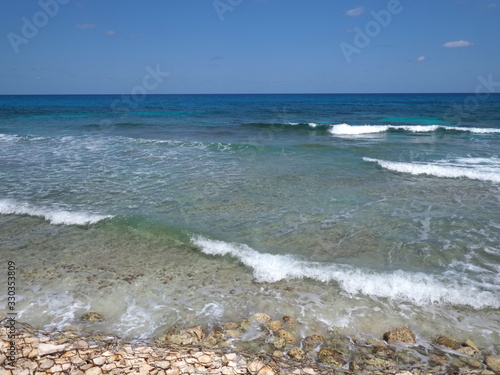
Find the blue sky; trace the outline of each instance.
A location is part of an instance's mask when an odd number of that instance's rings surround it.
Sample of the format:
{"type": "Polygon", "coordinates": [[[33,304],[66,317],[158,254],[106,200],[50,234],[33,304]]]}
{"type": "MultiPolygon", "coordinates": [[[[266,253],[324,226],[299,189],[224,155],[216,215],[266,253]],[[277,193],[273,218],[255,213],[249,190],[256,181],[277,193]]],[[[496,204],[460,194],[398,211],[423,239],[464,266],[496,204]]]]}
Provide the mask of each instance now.
{"type": "Polygon", "coordinates": [[[344,0],[32,0],[3,0],[0,6],[0,94],[103,94],[112,93],[129,94],[134,90],[155,94],[170,93],[325,93],[402,92],[474,92],[481,76],[500,83],[500,0],[344,0]]]}

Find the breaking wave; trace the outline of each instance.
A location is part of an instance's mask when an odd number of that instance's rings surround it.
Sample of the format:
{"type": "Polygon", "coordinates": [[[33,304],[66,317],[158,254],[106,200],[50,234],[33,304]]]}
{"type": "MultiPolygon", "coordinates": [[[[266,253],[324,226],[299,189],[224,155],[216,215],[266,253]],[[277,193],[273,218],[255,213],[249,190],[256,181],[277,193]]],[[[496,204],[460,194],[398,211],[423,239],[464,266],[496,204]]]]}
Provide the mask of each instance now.
{"type": "Polygon", "coordinates": [[[233,243],[209,239],[202,236],[193,236],[191,240],[193,244],[199,247],[203,253],[216,256],[223,256],[227,255],[237,259],[243,264],[253,270],[254,277],[260,282],[276,282],[281,280],[309,278],[323,282],[337,282],[344,291],[350,294],[362,294],[372,297],[379,297],[397,300],[408,301],[417,305],[423,305],[437,303],[447,303],[457,305],[467,305],[477,309],[489,307],[500,308],[500,297],[492,291],[481,290],[473,280],[464,280],[458,278],[443,277],[416,272],[408,272],[400,270],[391,272],[379,272],[364,270],[352,266],[329,263],[312,262],[301,260],[291,255],[275,255],[267,253],[260,253],[245,244],[233,243]]]}
{"type": "Polygon", "coordinates": [[[383,168],[394,172],[407,173],[414,175],[428,175],[437,177],[452,178],[463,178],[500,183],[500,159],[496,158],[460,158],[452,160],[446,160],[434,162],[416,162],[412,163],[400,162],[396,162],[383,160],[364,157],[363,160],[369,162],[374,162],[383,168]]]}
{"type": "Polygon", "coordinates": [[[110,215],[103,215],[84,212],[69,211],[49,208],[47,207],[37,207],[24,202],[18,202],[14,200],[6,199],[4,200],[0,200],[0,214],[9,215],[7,214],[25,215],[41,217],[53,224],[58,225],[58,224],[71,225],[82,225],[93,224],[105,219],[114,217],[110,215]]]}

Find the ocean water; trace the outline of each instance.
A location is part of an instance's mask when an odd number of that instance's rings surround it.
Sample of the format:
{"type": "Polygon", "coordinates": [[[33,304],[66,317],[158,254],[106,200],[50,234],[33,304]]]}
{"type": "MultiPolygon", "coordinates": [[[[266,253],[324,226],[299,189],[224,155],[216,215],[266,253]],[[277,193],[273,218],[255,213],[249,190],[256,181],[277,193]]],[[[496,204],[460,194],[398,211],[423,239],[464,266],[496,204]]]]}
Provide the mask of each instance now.
{"type": "MultiPolygon", "coordinates": [[[[389,329],[407,325],[422,340],[447,333],[460,339],[472,338],[481,346],[500,350],[500,95],[446,94],[372,94],[368,95],[152,95],[144,97],[110,96],[0,96],[0,258],[6,270],[8,260],[17,263],[16,318],[40,328],[59,329],[75,324],[132,338],[153,338],[172,325],[202,324],[206,328],[262,311],[276,318],[291,314],[301,323],[303,336],[332,328],[376,338],[389,329]],[[103,313],[105,322],[83,324],[79,318],[88,310],[103,313]]],[[[0,272],[0,282],[6,286],[7,272],[0,272]]],[[[8,304],[4,293],[0,297],[2,309],[8,304]]]]}

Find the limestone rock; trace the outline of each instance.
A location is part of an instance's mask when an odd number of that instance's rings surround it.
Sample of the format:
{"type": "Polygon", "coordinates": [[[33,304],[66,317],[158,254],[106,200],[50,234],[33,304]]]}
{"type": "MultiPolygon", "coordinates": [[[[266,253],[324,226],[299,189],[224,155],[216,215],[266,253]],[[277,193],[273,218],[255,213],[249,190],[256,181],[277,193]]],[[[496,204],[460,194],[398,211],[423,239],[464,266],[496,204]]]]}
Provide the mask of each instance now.
{"type": "Polygon", "coordinates": [[[360,366],[355,362],[350,362],[349,365],[349,370],[350,370],[354,372],[358,372],[360,368],[360,366]]]}
{"type": "Polygon", "coordinates": [[[446,364],[447,361],[445,357],[434,354],[431,354],[429,357],[429,364],[432,366],[440,366],[446,364]]]}
{"type": "Polygon", "coordinates": [[[52,344],[40,343],[38,347],[38,355],[41,357],[46,355],[65,351],[70,350],[71,345],[67,344],[56,345],[52,344]]]}
{"type": "Polygon", "coordinates": [[[204,339],[205,335],[201,326],[197,325],[189,328],[179,330],[175,329],[172,331],[166,332],[159,340],[169,342],[176,345],[188,345],[197,344],[201,343],[204,339]]]}
{"type": "Polygon", "coordinates": [[[468,357],[461,357],[460,360],[464,363],[470,367],[480,369],[478,368],[483,368],[483,366],[477,359],[468,357]]]}
{"type": "Polygon", "coordinates": [[[254,321],[261,324],[265,324],[271,321],[271,317],[269,315],[262,313],[256,313],[250,317],[250,320],[254,321]]]}
{"type": "Polygon", "coordinates": [[[306,351],[310,351],[315,349],[319,346],[324,344],[325,340],[323,336],[315,334],[315,335],[308,336],[304,338],[303,343],[304,348],[306,351]]]}
{"type": "Polygon", "coordinates": [[[383,338],[388,342],[398,341],[406,343],[416,343],[415,336],[412,331],[407,328],[398,328],[385,333],[384,332],[383,338]]]}
{"type": "Polygon", "coordinates": [[[213,347],[220,346],[220,344],[226,340],[226,333],[222,330],[219,328],[214,328],[206,337],[206,338],[203,344],[209,347],[213,347]]]}
{"type": "Polygon", "coordinates": [[[460,348],[459,347],[458,352],[459,352],[466,355],[471,356],[471,357],[474,356],[475,352],[471,347],[465,346],[460,348]]]}
{"type": "Polygon", "coordinates": [[[259,361],[253,361],[248,367],[248,371],[253,375],[275,375],[276,373],[267,365],[259,361]]]}
{"type": "Polygon", "coordinates": [[[102,370],[98,367],[91,367],[85,371],[85,375],[98,375],[102,374],[102,370]]]}
{"type": "Polygon", "coordinates": [[[339,367],[343,366],[343,361],[341,355],[337,352],[329,348],[323,348],[319,351],[318,356],[318,362],[328,365],[339,367]]]}
{"type": "Polygon", "coordinates": [[[485,361],[488,368],[495,372],[500,372],[500,355],[491,355],[487,357],[485,361]]]}
{"type": "Polygon", "coordinates": [[[241,332],[236,330],[226,330],[226,333],[229,337],[234,338],[238,338],[241,334],[241,332]]]}
{"type": "Polygon", "coordinates": [[[234,322],[228,322],[224,324],[223,327],[226,330],[235,330],[239,328],[239,324],[234,322]]]}
{"type": "Polygon", "coordinates": [[[85,321],[94,322],[96,322],[104,320],[103,316],[100,314],[96,312],[89,312],[85,314],[84,314],[81,319],[85,321]]]}
{"type": "Polygon", "coordinates": [[[40,363],[38,367],[43,370],[46,370],[50,368],[54,365],[54,361],[53,361],[50,359],[45,359],[40,363]]]}
{"type": "Polygon", "coordinates": [[[296,329],[297,325],[297,324],[294,318],[289,316],[283,316],[283,318],[282,319],[285,325],[285,328],[289,330],[293,330],[296,329]]]}
{"type": "Polygon", "coordinates": [[[246,331],[250,326],[251,328],[252,324],[248,319],[242,319],[242,320],[239,325],[239,329],[243,331],[246,331]]]}
{"type": "Polygon", "coordinates": [[[479,352],[479,349],[474,342],[469,339],[468,339],[464,341],[462,345],[466,347],[468,347],[472,349],[476,352],[479,352]]]}
{"type": "Polygon", "coordinates": [[[289,356],[295,360],[299,361],[304,359],[305,357],[305,352],[301,349],[297,347],[293,347],[288,353],[289,356]]]}
{"type": "Polygon", "coordinates": [[[369,358],[364,361],[366,365],[371,366],[377,368],[382,368],[387,369],[392,368],[396,366],[396,364],[394,361],[386,359],[375,357],[371,358],[369,358]]]}
{"type": "Polygon", "coordinates": [[[297,344],[296,343],[297,341],[295,337],[289,332],[283,329],[282,329],[277,332],[277,336],[285,340],[286,344],[291,345],[297,344]]]}
{"type": "Polygon", "coordinates": [[[458,350],[460,347],[459,343],[454,339],[446,336],[441,336],[436,339],[436,343],[440,345],[454,350],[458,350]]]}
{"type": "Polygon", "coordinates": [[[284,338],[280,337],[274,337],[273,341],[271,342],[274,347],[278,349],[281,349],[285,347],[286,345],[286,341],[284,338]]]}
{"type": "Polygon", "coordinates": [[[280,321],[276,320],[275,321],[271,321],[266,324],[266,327],[270,329],[271,331],[276,332],[280,330],[281,329],[283,329],[283,325],[280,321]]]}

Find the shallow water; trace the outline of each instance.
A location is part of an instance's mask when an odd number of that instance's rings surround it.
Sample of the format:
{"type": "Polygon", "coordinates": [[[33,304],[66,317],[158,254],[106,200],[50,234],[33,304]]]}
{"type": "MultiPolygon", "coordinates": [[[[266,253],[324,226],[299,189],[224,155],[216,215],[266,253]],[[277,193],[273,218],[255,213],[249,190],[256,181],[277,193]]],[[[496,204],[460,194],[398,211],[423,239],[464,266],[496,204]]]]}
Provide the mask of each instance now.
{"type": "Polygon", "coordinates": [[[79,318],[88,310],[101,312],[107,321],[88,326],[129,337],[154,337],[171,325],[198,324],[210,326],[263,311],[276,317],[291,315],[300,320],[304,335],[334,327],[375,337],[392,328],[406,325],[423,338],[445,333],[461,339],[472,337],[482,347],[500,346],[500,214],[500,124],[498,115],[500,95],[483,99],[481,110],[458,123],[447,121],[452,103],[462,103],[467,95],[283,95],[203,96],[152,96],[125,114],[114,112],[110,106],[116,96],[0,97],[0,258],[17,262],[18,319],[46,329],[82,324],[79,318]]]}

